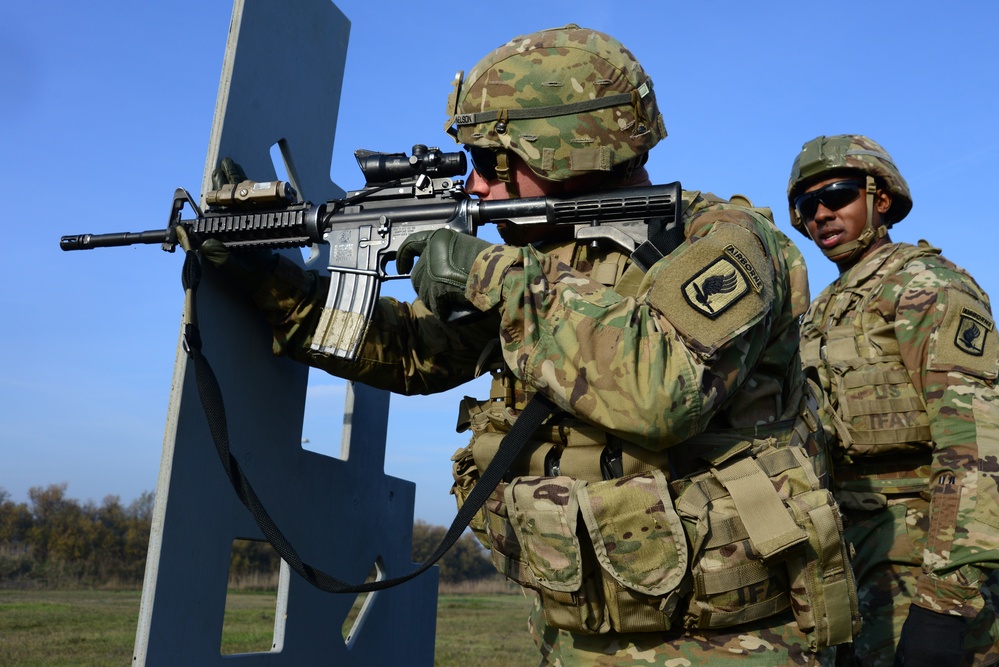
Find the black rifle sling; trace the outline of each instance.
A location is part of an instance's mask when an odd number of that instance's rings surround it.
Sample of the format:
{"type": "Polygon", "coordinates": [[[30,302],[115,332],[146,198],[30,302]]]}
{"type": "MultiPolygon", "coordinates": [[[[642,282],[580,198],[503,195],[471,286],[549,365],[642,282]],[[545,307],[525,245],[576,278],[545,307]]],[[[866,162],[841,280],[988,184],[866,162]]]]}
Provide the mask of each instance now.
{"type": "Polygon", "coordinates": [[[677,209],[678,213],[672,221],[664,218],[655,218],[648,220],[648,239],[637,247],[631,256],[632,261],[644,272],[648,271],[654,264],[677,249],[685,240],[685,233],[683,221],[679,213],[680,209],[678,204],[677,209]]]}
{"type": "Polygon", "coordinates": [[[202,343],[197,325],[194,298],[201,274],[201,268],[195,252],[187,248],[183,272],[184,289],[189,293],[184,334],[185,350],[194,364],[198,392],[214,443],[224,469],[240,501],[250,512],[261,531],[273,548],[290,567],[316,588],[331,593],[363,593],[385,589],[406,582],[427,570],[446,553],[462,534],[472,518],[492,493],[538,427],[559,409],[552,401],[537,394],[527,404],[502,442],[498,451],[461,507],[445,536],[429,558],[412,572],[400,577],[354,585],[346,583],[304,562],[268,514],[230,449],[223,399],[217,379],[201,350],[202,343]]]}

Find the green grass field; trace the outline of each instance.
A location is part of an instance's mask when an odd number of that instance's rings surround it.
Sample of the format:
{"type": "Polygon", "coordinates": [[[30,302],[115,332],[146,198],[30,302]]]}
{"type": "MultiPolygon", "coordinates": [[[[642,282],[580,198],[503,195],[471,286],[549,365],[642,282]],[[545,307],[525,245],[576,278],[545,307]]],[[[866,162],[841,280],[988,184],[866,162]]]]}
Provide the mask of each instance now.
{"type": "MultiPolygon", "coordinates": [[[[0,590],[0,665],[7,667],[37,667],[126,666],[131,664],[140,600],[139,591],[75,591],[0,590]]],[[[464,594],[440,596],[438,607],[435,667],[465,667],[472,664],[483,667],[538,664],[539,655],[527,631],[527,616],[531,600],[519,594],[464,594]]],[[[274,621],[274,594],[241,592],[228,597],[220,652],[225,654],[268,650],[274,621]]]]}

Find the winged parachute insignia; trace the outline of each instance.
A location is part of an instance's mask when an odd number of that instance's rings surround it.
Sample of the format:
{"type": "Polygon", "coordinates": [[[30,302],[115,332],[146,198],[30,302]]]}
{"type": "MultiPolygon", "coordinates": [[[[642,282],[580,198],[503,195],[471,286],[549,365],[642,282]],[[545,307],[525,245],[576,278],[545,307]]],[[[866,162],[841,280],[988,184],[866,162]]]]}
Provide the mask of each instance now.
{"type": "Polygon", "coordinates": [[[962,337],[965,343],[969,347],[973,347],[973,342],[981,336],[981,330],[977,325],[973,324],[971,326],[965,329],[962,333],[962,337]]]}
{"type": "Polygon", "coordinates": [[[704,316],[714,319],[727,310],[744,296],[749,289],[745,273],[733,260],[726,256],[716,258],[702,268],[681,286],[681,292],[689,305],[704,316]]]}
{"type": "Polygon", "coordinates": [[[732,292],[738,286],[738,281],[735,270],[733,271],[725,276],[719,275],[711,276],[704,280],[701,286],[695,283],[693,286],[696,293],[696,300],[704,306],[711,312],[715,312],[709,302],[710,298],[714,295],[732,292]]]}
{"type": "Polygon", "coordinates": [[[960,318],[953,344],[960,350],[975,357],[981,357],[985,354],[987,334],[994,329],[994,325],[991,319],[979,312],[968,308],[963,308],[960,313],[960,318]]]}

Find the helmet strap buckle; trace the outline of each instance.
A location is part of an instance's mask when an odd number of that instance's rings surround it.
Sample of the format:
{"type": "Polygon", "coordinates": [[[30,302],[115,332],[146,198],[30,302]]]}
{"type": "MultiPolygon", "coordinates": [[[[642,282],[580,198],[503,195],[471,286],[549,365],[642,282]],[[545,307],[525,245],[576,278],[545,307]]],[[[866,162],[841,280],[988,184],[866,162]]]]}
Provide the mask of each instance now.
{"type": "Polygon", "coordinates": [[[497,179],[504,183],[508,194],[511,199],[515,198],[519,198],[519,190],[513,176],[513,163],[507,150],[503,149],[496,149],[496,165],[495,170],[497,179]]]}

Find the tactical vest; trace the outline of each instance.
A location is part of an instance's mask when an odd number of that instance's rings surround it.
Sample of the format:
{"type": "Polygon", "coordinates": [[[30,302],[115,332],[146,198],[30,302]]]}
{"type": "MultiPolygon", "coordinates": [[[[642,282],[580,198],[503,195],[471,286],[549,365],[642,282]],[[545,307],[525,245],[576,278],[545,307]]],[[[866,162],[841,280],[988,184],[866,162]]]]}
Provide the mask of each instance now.
{"type": "MultiPolygon", "coordinates": [[[[707,433],[659,453],[623,441],[566,414],[545,423],[470,525],[498,570],[508,578],[539,593],[547,624],[575,633],[662,632],[677,627],[720,629],[771,616],[793,607],[799,626],[815,649],[850,640],[859,628],[856,594],[835,502],[813,468],[824,450],[816,402],[802,395],[798,417],[765,428],[707,433]]],[[[500,364],[494,369],[490,400],[480,401],[465,397],[458,430],[471,429],[472,442],[453,456],[454,493],[460,508],[532,393],[500,364]]],[[[625,296],[639,285],[625,255],[600,252],[572,244],[544,250],[625,296]]]]}
{"type": "MultiPolygon", "coordinates": [[[[918,246],[899,246],[875,274],[861,285],[844,290],[830,298],[822,313],[813,313],[813,319],[821,318],[821,325],[801,343],[802,356],[806,366],[815,368],[821,376],[829,401],[827,416],[838,435],[839,448],[856,463],[853,457],[865,458],[862,467],[847,465],[836,469],[837,486],[858,493],[892,494],[918,492],[925,488],[929,473],[928,462],[932,448],[930,422],[923,399],[913,384],[901,357],[893,326],[871,310],[870,303],[881,291],[886,281],[914,259],[938,255],[940,251],[923,242],[918,246]]],[[[850,505],[849,497],[844,495],[840,498],[850,505]]]]}

